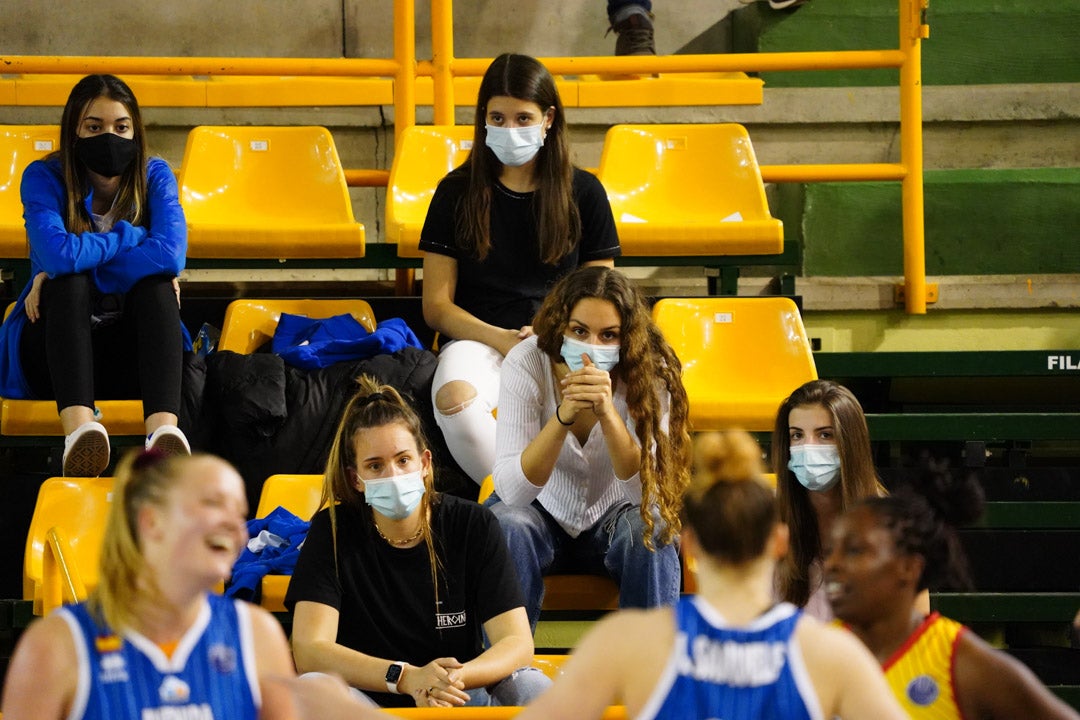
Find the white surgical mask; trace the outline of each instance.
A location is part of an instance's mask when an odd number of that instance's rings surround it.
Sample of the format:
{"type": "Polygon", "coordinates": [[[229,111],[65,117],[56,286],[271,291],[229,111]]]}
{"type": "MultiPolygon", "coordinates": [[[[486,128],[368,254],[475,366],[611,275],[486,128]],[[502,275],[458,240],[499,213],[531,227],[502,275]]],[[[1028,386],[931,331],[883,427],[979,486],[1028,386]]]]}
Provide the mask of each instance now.
{"type": "Polygon", "coordinates": [[[837,445],[798,445],[790,447],[790,458],[787,466],[795,475],[801,484],[809,490],[817,492],[829,490],[840,480],[840,459],[837,445]]]}
{"type": "Polygon", "coordinates": [[[365,501],[372,509],[389,518],[399,520],[407,518],[418,505],[426,490],[421,471],[379,479],[363,481],[365,501]]]}
{"type": "Polygon", "coordinates": [[[611,371],[619,361],[620,345],[595,345],[586,343],[564,335],[560,353],[571,371],[581,370],[584,365],[582,358],[583,353],[589,356],[596,367],[607,372],[611,371]]]}
{"type": "Polygon", "coordinates": [[[526,164],[534,158],[544,143],[543,130],[543,124],[508,128],[486,125],[486,144],[494,153],[501,163],[508,166],[516,167],[526,164]]]}

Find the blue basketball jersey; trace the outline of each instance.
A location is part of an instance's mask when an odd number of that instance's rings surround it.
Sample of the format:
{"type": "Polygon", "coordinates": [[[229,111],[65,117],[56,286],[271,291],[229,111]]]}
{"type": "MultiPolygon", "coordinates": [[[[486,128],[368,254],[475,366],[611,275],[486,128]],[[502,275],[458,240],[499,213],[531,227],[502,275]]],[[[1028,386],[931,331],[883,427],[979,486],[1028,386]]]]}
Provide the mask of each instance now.
{"type": "Polygon", "coordinates": [[[822,720],[822,711],[793,635],[802,612],[788,603],[778,604],[746,626],[732,628],[718,612],[699,597],[683,597],[674,608],[677,631],[673,649],[663,673],[637,718],[648,720],[690,720],[694,719],[749,720],[778,718],[804,720],[822,720]]]}
{"type": "Polygon", "coordinates": [[[78,678],[75,697],[67,720],[257,720],[261,700],[257,678],[249,610],[242,602],[211,595],[201,610],[195,623],[180,640],[170,658],[145,636],[129,631],[118,635],[97,620],[83,603],[58,610],[73,632],[78,661],[78,678]]]}

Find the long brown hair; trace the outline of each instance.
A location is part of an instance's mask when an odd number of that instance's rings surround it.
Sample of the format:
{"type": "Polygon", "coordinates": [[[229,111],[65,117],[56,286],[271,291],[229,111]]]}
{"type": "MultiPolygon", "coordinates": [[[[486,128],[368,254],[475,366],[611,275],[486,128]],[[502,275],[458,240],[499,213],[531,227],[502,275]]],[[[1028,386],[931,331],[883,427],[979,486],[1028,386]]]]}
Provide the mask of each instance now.
{"type": "Polygon", "coordinates": [[[679,512],[683,493],[689,481],[691,451],[687,395],[681,379],[682,369],[680,362],[654,322],[642,295],[629,279],[619,271],[601,266],[584,266],[562,278],[545,298],[533,322],[539,348],[554,362],[563,362],[560,350],[572,309],[583,299],[596,298],[612,302],[621,319],[620,361],[613,371],[613,379],[625,384],[627,405],[635,426],[641,453],[640,476],[642,488],[641,516],[645,525],[644,543],[653,549],[654,522],[652,507],[656,505],[663,524],[659,536],[666,545],[680,530],[679,512]],[[662,428],[662,400],[665,391],[669,398],[668,429],[662,428]]]}
{"type": "Polygon", "coordinates": [[[86,199],[91,189],[85,164],[77,157],[75,150],[79,129],[90,104],[99,97],[105,97],[120,103],[126,108],[131,119],[137,151],[135,159],[122,174],[114,205],[117,220],[126,220],[134,225],[145,225],[147,210],[147,151],[144,126],[137,100],[128,85],[114,75],[97,74],[84,77],[71,90],[62,115],[60,146],[50,157],[59,159],[66,192],[65,227],[71,233],[93,231],[91,219],[86,209],[86,199]]]}
{"type": "MultiPolygon", "coordinates": [[[[345,504],[357,511],[374,531],[374,517],[361,492],[352,481],[358,466],[353,442],[359,431],[398,423],[408,430],[415,440],[418,453],[423,453],[429,449],[419,416],[394,387],[380,384],[372,376],[364,375],[357,379],[359,390],[347,404],[330,450],[325,473],[320,506],[327,506],[330,517],[336,568],[338,557],[337,526],[337,503],[345,504]]],[[[427,547],[436,602],[438,604],[438,569],[441,565],[434,543],[430,523],[430,510],[440,499],[434,488],[434,466],[424,478],[425,491],[420,504],[421,535],[427,547]]]]}
{"type": "Polygon", "coordinates": [[[554,107],[554,118],[536,158],[535,172],[537,183],[533,206],[536,217],[541,262],[555,264],[573,250],[581,236],[581,220],[572,192],[573,175],[564,109],[553,77],[543,64],[530,56],[506,53],[497,57],[488,68],[481,82],[475,114],[473,147],[463,165],[454,172],[468,175],[468,189],[459,207],[459,223],[463,248],[481,261],[486,257],[491,245],[490,228],[492,194],[503,166],[486,144],[487,105],[492,97],[507,96],[534,103],[544,112],[554,107]]]}
{"type": "Polygon", "coordinates": [[[809,571],[813,563],[821,559],[821,529],[807,489],[798,480],[788,467],[790,456],[789,420],[792,409],[802,406],[822,406],[831,416],[840,461],[841,513],[862,499],[886,494],[875,469],[865,416],[858,400],[846,387],[829,380],[815,380],[804,384],[783,401],[778,412],[771,440],[772,463],[777,479],[777,497],[782,517],[790,529],[790,552],[781,567],[779,587],[782,598],[800,606],[805,606],[811,593],[809,571]]]}

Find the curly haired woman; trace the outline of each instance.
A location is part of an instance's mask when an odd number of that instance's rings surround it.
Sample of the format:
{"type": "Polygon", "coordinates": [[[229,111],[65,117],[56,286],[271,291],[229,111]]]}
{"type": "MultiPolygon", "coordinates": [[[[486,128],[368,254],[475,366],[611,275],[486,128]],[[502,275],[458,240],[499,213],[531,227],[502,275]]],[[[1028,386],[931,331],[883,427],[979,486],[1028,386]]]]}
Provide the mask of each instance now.
{"type": "Polygon", "coordinates": [[[487,501],[500,522],[521,582],[531,625],[535,628],[544,594],[543,575],[568,570],[605,574],[619,583],[622,607],[650,607],[673,604],[679,593],[680,567],[676,543],[681,497],[689,479],[691,449],[686,392],[681,381],[681,364],[653,321],[642,296],[624,275],[608,267],[582,267],[564,278],[549,292],[534,321],[535,336],[520,343],[508,354],[502,370],[493,496],[487,501]]]}

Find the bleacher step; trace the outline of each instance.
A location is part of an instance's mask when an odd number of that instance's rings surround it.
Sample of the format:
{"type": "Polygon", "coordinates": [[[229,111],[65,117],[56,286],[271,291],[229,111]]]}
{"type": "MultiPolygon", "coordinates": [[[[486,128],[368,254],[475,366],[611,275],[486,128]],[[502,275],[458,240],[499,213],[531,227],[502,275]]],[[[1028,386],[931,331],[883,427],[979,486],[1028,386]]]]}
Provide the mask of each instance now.
{"type": "MultiPolygon", "coordinates": [[[[1080,247],[1074,242],[1080,225],[1080,168],[1034,168],[1026,169],[987,169],[929,170],[924,174],[926,269],[927,275],[1051,273],[1080,273],[1080,247]]],[[[778,213],[784,222],[787,242],[801,242],[803,250],[803,274],[817,276],[903,275],[901,202],[899,182],[867,182],[863,183],[825,183],[778,187],[778,213]]]]}
{"type": "MultiPolygon", "coordinates": [[[[1080,4],[1057,0],[950,0],[931,2],[926,14],[931,36],[922,44],[923,77],[925,85],[1076,82],[1080,77],[1080,55],[1075,50],[1076,38],[1080,33],[1080,4]]],[[[740,52],[821,51],[897,48],[897,0],[817,0],[788,11],[776,12],[760,1],[736,11],[733,20],[735,51],[740,52]]],[[[771,72],[762,74],[768,87],[896,85],[898,70],[850,70],[821,72],[771,72]]]]}

